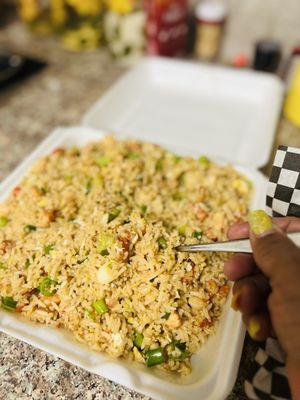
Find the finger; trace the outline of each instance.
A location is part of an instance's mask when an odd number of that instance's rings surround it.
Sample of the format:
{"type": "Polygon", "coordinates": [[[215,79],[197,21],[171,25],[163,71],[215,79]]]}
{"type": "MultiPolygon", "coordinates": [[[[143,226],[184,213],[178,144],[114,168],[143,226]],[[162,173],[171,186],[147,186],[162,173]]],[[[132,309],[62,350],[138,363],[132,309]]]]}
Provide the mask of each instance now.
{"type": "Polygon", "coordinates": [[[260,341],[266,340],[270,335],[271,337],[271,331],[272,329],[271,324],[270,317],[268,312],[264,311],[257,314],[252,315],[248,316],[248,315],[243,316],[243,320],[247,328],[249,334],[251,338],[255,340],[260,341]]]}
{"type": "Polygon", "coordinates": [[[299,380],[300,372],[300,362],[298,358],[292,355],[293,356],[287,356],[286,364],[286,368],[288,375],[289,382],[292,394],[292,398],[295,399],[299,398],[300,388],[300,378],[299,380]]]}
{"type": "Polygon", "coordinates": [[[286,234],[276,227],[264,211],[259,210],[252,212],[249,216],[249,221],[251,228],[250,238],[252,246],[255,262],[264,273],[266,275],[273,280],[283,279],[286,273],[291,272],[296,274],[299,270],[300,256],[300,250],[286,235],[286,234]]]}
{"type": "Polygon", "coordinates": [[[245,315],[252,315],[266,308],[266,299],[271,290],[267,279],[261,274],[257,274],[241,280],[235,283],[233,289],[232,308],[239,311],[245,315]]]}
{"type": "Polygon", "coordinates": [[[300,218],[294,217],[286,217],[282,218],[281,216],[280,218],[276,217],[278,218],[273,218],[273,223],[279,227],[281,229],[286,232],[295,232],[300,231],[300,218]]]}
{"type": "Polygon", "coordinates": [[[229,240],[231,240],[247,238],[249,237],[249,226],[248,222],[244,222],[241,221],[237,222],[230,227],[228,232],[227,235],[229,240]]]}
{"type": "Polygon", "coordinates": [[[224,272],[228,279],[232,281],[236,281],[252,274],[256,272],[257,268],[255,264],[254,259],[252,255],[246,254],[236,254],[224,264],[224,272]]]}
{"type": "MultiPolygon", "coordinates": [[[[284,231],[287,232],[295,232],[300,231],[300,218],[292,217],[277,217],[272,220],[274,224],[284,231]]],[[[228,232],[228,238],[231,240],[242,238],[249,238],[249,226],[248,222],[239,221],[231,226],[228,232]]]]}

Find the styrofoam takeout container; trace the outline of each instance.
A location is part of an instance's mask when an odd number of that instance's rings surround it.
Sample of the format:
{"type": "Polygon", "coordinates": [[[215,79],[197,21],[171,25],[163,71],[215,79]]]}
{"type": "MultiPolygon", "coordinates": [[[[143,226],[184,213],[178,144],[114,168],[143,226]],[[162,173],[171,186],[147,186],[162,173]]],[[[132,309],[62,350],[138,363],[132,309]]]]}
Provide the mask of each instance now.
{"type": "MultiPolygon", "coordinates": [[[[27,169],[41,156],[49,153],[57,147],[80,146],[102,137],[105,132],[116,132],[119,137],[129,136],[158,143],[179,154],[197,156],[204,153],[221,155],[223,159],[245,165],[236,167],[253,181],[255,190],[252,204],[253,208],[263,207],[266,193],[266,179],[255,169],[266,161],[273,137],[281,102],[282,88],[276,79],[266,76],[249,73],[235,75],[229,70],[189,64],[161,59],[150,59],[143,62],[118,82],[92,109],[84,118],[82,127],[57,128],[0,186],[0,201],[6,198],[10,192],[19,182],[27,169]],[[222,121],[221,130],[217,121],[222,121]],[[211,107],[205,106],[206,100],[211,107]],[[210,117],[216,121],[210,123],[210,117]]],[[[137,364],[114,359],[94,351],[75,341],[72,335],[64,331],[32,323],[17,315],[0,311],[0,330],[89,371],[100,375],[156,399],[167,400],[224,399],[233,387],[236,377],[244,339],[244,329],[239,315],[230,308],[228,298],[217,331],[192,359],[192,372],[190,376],[182,378],[137,364]]]]}

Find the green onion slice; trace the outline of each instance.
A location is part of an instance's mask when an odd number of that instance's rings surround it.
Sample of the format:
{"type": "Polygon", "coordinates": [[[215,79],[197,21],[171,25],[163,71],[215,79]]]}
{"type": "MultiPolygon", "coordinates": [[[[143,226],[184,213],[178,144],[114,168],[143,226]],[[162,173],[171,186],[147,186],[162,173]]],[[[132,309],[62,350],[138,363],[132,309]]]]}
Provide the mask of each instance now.
{"type": "Polygon", "coordinates": [[[181,235],[185,235],[186,230],[187,226],[185,225],[183,225],[178,228],[178,233],[181,235]]]}
{"type": "Polygon", "coordinates": [[[56,293],[57,289],[55,289],[56,284],[57,286],[57,281],[53,280],[49,277],[46,277],[42,279],[38,286],[38,290],[39,290],[41,294],[47,297],[54,295],[56,293]]]}
{"type": "Polygon", "coordinates": [[[147,205],[142,204],[140,207],[141,213],[143,215],[145,215],[147,211],[147,207],[148,209],[147,205]]]}
{"type": "Polygon", "coordinates": [[[25,225],[24,229],[25,233],[29,233],[37,230],[36,226],[28,224],[29,225],[25,225]]]}
{"type": "Polygon", "coordinates": [[[136,159],[140,158],[140,156],[141,154],[137,152],[131,151],[129,152],[128,153],[126,157],[128,159],[136,159]]]}
{"type": "Polygon", "coordinates": [[[181,161],[182,157],[176,154],[174,154],[173,157],[175,164],[179,163],[181,161]]]}
{"type": "Polygon", "coordinates": [[[144,338],[142,334],[138,332],[136,332],[135,337],[133,341],[134,345],[138,348],[140,349],[142,345],[142,343],[144,338]]]}
{"type": "Polygon", "coordinates": [[[1,302],[1,307],[7,311],[14,311],[16,308],[17,302],[11,297],[2,297],[1,302]]]}
{"type": "Polygon", "coordinates": [[[202,166],[207,166],[209,164],[210,160],[209,161],[208,157],[204,156],[201,156],[198,161],[200,162],[198,163],[202,166]]]}
{"type": "Polygon", "coordinates": [[[44,246],[44,254],[49,255],[52,250],[53,252],[54,248],[54,246],[55,245],[52,244],[44,246]]]}
{"type": "Polygon", "coordinates": [[[0,228],[2,228],[6,226],[8,222],[8,218],[4,216],[0,216],[0,228]]]}
{"type": "Polygon", "coordinates": [[[202,236],[202,231],[195,231],[192,233],[192,237],[198,239],[196,240],[201,240],[202,236]]]}
{"type": "Polygon", "coordinates": [[[86,184],[85,196],[86,195],[87,195],[91,192],[92,188],[92,179],[89,179],[86,184]]]}
{"type": "Polygon", "coordinates": [[[167,240],[162,236],[158,238],[157,241],[158,245],[160,249],[166,249],[167,247],[167,240]]]}
{"type": "Polygon", "coordinates": [[[121,211],[119,209],[115,208],[114,208],[110,210],[108,216],[108,223],[109,223],[119,216],[119,215],[121,211]]]}
{"type": "Polygon", "coordinates": [[[159,172],[163,170],[163,159],[159,159],[156,163],[155,168],[156,172],[159,172]]]}
{"type": "Polygon", "coordinates": [[[100,167],[104,167],[108,166],[111,160],[108,156],[104,155],[100,156],[96,161],[96,162],[100,167]]]}
{"type": "Polygon", "coordinates": [[[7,269],[7,267],[6,263],[2,262],[0,262],[0,269],[5,270],[7,269]]]}
{"type": "Polygon", "coordinates": [[[104,299],[100,299],[96,301],[92,304],[92,306],[98,314],[102,314],[106,313],[109,309],[104,299]]]}

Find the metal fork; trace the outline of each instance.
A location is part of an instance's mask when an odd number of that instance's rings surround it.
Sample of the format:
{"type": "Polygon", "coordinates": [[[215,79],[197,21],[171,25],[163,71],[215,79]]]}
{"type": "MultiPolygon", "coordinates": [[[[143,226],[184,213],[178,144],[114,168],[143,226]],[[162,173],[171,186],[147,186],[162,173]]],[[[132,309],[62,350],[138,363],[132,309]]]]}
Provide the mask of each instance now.
{"type": "MultiPolygon", "coordinates": [[[[238,240],[227,241],[221,242],[216,242],[204,244],[184,245],[178,246],[174,249],[180,252],[222,252],[245,253],[253,253],[252,249],[251,244],[249,239],[240,239],[238,240]]],[[[300,232],[296,232],[287,234],[288,237],[300,248],[300,232]]]]}

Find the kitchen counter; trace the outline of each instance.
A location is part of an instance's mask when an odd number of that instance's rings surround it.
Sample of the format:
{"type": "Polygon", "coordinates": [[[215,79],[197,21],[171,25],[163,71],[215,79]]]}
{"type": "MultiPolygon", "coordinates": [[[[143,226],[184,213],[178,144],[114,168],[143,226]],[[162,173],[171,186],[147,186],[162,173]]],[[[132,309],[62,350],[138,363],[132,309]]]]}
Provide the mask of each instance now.
{"type": "MultiPolygon", "coordinates": [[[[14,22],[0,32],[0,44],[5,43],[18,52],[48,60],[49,64],[42,72],[15,86],[0,92],[0,180],[7,176],[20,161],[35,148],[38,143],[49,134],[52,129],[60,125],[69,125],[78,124],[82,116],[95,100],[99,98],[125,70],[113,61],[105,51],[100,51],[76,54],[63,51],[52,38],[34,38],[20,23],[14,22]]],[[[27,400],[31,399],[46,400],[50,399],[81,400],[97,399],[126,400],[132,399],[143,400],[148,398],[98,376],[94,375],[4,334],[0,334],[0,399],[15,400],[27,400]]],[[[251,362],[257,349],[256,345],[247,337],[245,344],[237,382],[229,399],[247,399],[243,393],[243,383],[250,369],[251,362]]],[[[298,130],[294,130],[287,122],[282,120],[275,144],[284,143],[300,147],[300,136],[298,130]]]]}

